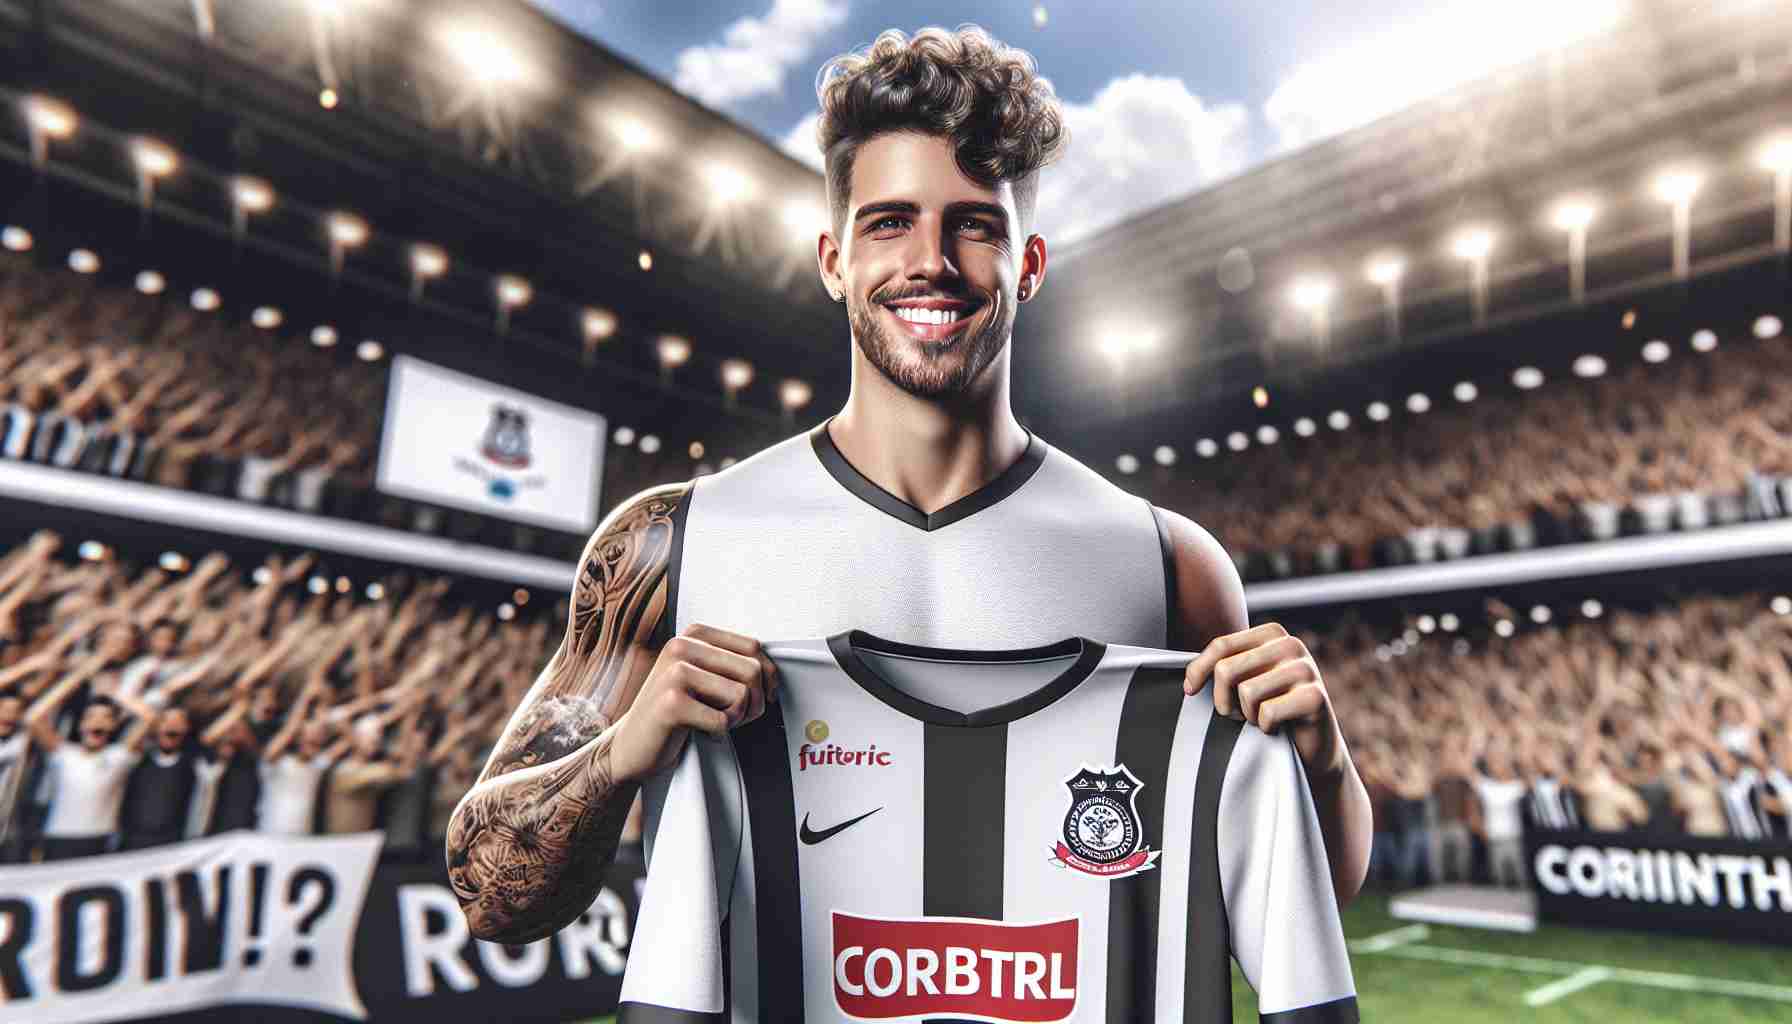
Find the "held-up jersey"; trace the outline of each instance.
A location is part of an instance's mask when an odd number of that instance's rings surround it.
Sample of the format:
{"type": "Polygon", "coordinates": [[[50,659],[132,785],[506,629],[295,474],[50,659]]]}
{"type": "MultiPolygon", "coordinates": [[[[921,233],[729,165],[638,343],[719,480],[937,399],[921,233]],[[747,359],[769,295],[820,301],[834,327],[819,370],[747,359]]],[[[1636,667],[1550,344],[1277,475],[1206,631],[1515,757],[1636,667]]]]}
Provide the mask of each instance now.
{"type": "Polygon", "coordinates": [[[676,767],[645,787],[648,870],[621,998],[621,1024],[670,1021],[807,1022],[838,1021],[1153,1022],[1231,1020],[1229,957],[1236,957],[1268,1021],[1356,1022],[1353,982],[1313,802],[1293,743],[1215,714],[1209,691],[1185,698],[1182,673],[1194,654],[1071,639],[1027,650],[975,651],[909,646],[853,630],[816,640],[766,644],[783,680],[778,703],[722,740],[694,734],[676,767]],[[919,691],[957,694],[956,710],[919,698],[919,691]]]}

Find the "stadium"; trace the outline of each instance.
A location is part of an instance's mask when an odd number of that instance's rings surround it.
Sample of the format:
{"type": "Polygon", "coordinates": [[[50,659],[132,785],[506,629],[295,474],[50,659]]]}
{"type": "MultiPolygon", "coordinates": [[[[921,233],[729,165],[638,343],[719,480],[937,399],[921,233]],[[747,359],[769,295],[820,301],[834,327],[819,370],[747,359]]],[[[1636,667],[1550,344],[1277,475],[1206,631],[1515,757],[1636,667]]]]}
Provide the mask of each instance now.
{"type": "MultiPolygon", "coordinates": [[[[935,766],[915,791],[956,808],[928,822],[915,911],[853,924],[886,943],[899,922],[1057,918],[1065,906],[1019,915],[969,881],[977,857],[1022,842],[1047,881],[1010,866],[1008,896],[1083,873],[1195,908],[1204,863],[1237,946],[1212,990],[1238,1020],[1357,1020],[1295,1013],[1327,947],[1317,938],[1280,972],[1243,948],[1248,908],[1282,925],[1316,906],[1338,924],[1353,1007],[1367,1021],[1792,1021],[1792,124],[1792,9],[1750,0],[1588,3],[1499,61],[1052,243],[1052,278],[1015,322],[1012,411],[1027,435],[1017,468],[970,477],[929,513],[897,494],[827,423],[867,386],[837,297],[815,284],[816,239],[837,229],[824,168],[565,20],[563,3],[347,0],[0,0],[0,1019],[40,1021],[610,1020],[642,992],[710,982],[726,1010],[620,1020],[784,1020],[772,939],[810,955],[796,906],[681,919],[681,881],[651,883],[650,862],[712,840],[675,809],[710,792],[707,738],[660,759],[640,798],[571,817],[613,838],[579,903],[514,922],[468,896],[479,861],[456,838],[500,778],[558,779],[543,763],[600,747],[607,777],[616,705],[531,704],[562,673],[640,677],[691,621],[804,623],[765,641],[796,709],[782,790],[761,789],[764,729],[717,741],[742,795],[715,803],[715,837],[763,892],[885,823],[805,805],[826,784],[897,820],[908,771],[935,766]],[[1361,892],[1276,879],[1258,905],[1224,873],[1271,848],[1338,859],[1308,776],[1292,774],[1305,848],[1204,789],[1209,740],[1191,760],[1174,707],[1156,721],[1116,688],[1115,742],[1161,745],[1157,774],[1053,761],[1049,715],[1094,689],[1121,647],[1200,652],[1161,508],[1210,533],[1253,627],[1276,622],[1312,656],[1373,817],[1361,892]],[[981,648],[1076,664],[987,750],[954,738],[985,719],[890,689],[900,661],[981,648]],[[1071,538],[1113,534],[1113,558],[1026,556],[1017,575],[906,556],[1030,499],[1071,538]],[[1125,577],[1073,627],[1006,641],[988,587],[1090,594],[1125,577]],[[803,614],[909,586],[931,595],[926,636],[803,614]],[[855,734],[856,709],[799,714],[831,679],[927,721],[855,734]],[[1134,561],[1110,522],[1069,503],[1100,492],[1153,508],[1134,561]],[[1033,756],[1061,833],[1011,839],[1033,756]],[[780,524],[833,516],[854,557],[813,555],[780,524]],[[733,588],[726,570],[774,563],[792,578],[733,588]],[[1155,614],[1144,641],[1095,625],[1155,614]],[[894,532],[853,530],[835,496],[894,532]]],[[[1061,1010],[871,998],[925,989],[950,948],[843,947],[837,930],[830,1020],[1084,1020],[1100,990],[1111,1020],[1200,1019],[1192,986],[1130,1010],[1046,946],[1001,955],[1061,1010]]],[[[1099,903],[1108,976],[1149,977],[1195,939],[1129,946],[1099,903]]],[[[1075,225],[1094,185],[1040,175],[1041,223],[1075,225]]],[[[1026,5],[985,22],[1014,47],[1073,15],[1026,5]]],[[[893,892],[910,884],[896,854],[852,868],[893,892]]],[[[1070,145],[1103,144],[1085,115],[1070,145]]]]}

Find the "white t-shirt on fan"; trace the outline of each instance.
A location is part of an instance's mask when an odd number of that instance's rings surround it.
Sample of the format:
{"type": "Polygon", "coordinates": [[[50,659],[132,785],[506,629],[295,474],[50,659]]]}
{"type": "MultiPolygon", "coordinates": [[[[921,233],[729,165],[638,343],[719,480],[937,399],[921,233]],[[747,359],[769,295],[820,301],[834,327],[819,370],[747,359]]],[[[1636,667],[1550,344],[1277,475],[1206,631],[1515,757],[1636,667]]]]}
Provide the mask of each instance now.
{"type": "Polygon", "coordinates": [[[311,834],[318,791],[323,774],[331,765],[330,757],[320,754],[306,761],[295,754],[286,754],[272,762],[263,761],[258,765],[262,786],[258,809],[258,831],[294,835],[311,834]]]}
{"type": "Polygon", "coordinates": [[[44,836],[52,838],[83,838],[114,833],[117,828],[124,787],[139,756],[120,744],[111,744],[95,752],[65,741],[47,758],[51,789],[50,812],[44,828],[44,836]]]}

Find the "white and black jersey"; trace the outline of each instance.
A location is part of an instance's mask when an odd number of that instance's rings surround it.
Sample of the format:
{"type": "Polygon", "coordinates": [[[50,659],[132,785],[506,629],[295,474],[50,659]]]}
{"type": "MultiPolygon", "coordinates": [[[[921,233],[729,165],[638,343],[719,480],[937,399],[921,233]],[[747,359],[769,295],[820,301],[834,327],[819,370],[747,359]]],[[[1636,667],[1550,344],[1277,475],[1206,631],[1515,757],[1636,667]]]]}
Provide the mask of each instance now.
{"type": "Polygon", "coordinates": [[[1152,1022],[1231,1021],[1230,960],[1236,958],[1268,1021],[1356,1022],[1354,986],[1313,801],[1293,742],[1215,714],[1209,690],[1186,698],[1180,686],[1192,654],[1073,638],[1022,650],[960,650],[904,645],[852,629],[821,639],[765,644],[783,679],[779,700],[759,719],[718,740],[695,734],[676,766],[644,787],[647,875],[621,998],[621,1024],[676,1021],[799,1022],[850,1020],[1152,1022]]]}
{"type": "Polygon", "coordinates": [[[1531,805],[1533,820],[1539,828],[1557,830],[1578,829],[1581,823],[1575,796],[1560,780],[1550,776],[1541,776],[1532,784],[1531,805]]]}
{"type": "Polygon", "coordinates": [[[1745,839],[1762,839],[1768,836],[1766,814],[1760,802],[1762,778],[1753,767],[1743,767],[1735,776],[1720,782],[1721,795],[1731,837],[1745,839]]]}

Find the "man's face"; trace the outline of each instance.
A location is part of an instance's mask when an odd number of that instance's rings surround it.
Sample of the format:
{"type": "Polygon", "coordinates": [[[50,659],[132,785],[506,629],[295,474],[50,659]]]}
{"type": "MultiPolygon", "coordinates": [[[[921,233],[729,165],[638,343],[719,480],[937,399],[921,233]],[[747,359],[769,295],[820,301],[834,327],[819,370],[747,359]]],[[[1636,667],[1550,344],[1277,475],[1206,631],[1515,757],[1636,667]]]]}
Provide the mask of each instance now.
{"type": "Polygon", "coordinates": [[[91,705],[84,710],[79,721],[78,730],[82,747],[91,751],[103,748],[110,742],[117,725],[117,716],[111,707],[103,705],[91,705]]]}
{"type": "Polygon", "coordinates": [[[179,641],[178,631],[172,626],[163,625],[157,627],[150,633],[149,642],[150,651],[159,657],[167,657],[172,655],[178,647],[179,641]]]}
{"type": "Polygon", "coordinates": [[[0,738],[10,737],[15,733],[22,719],[24,708],[22,699],[15,695],[0,696],[0,738]]]}
{"type": "Polygon", "coordinates": [[[121,660],[129,657],[136,652],[136,641],[130,628],[122,624],[115,624],[105,627],[101,632],[100,648],[110,660],[121,660]]]}
{"type": "Polygon", "coordinates": [[[156,727],[156,738],[158,746],[164,753],[174,753],[179,751],[186,740],[190,727],[189,717],[183,709],[167,709],[158,716],[156,727]]]}
{"type": "Polygon", "coordinates": [[[327,746],[331,738],[329,726],[323,721],[313,721],[302,727],[299,738],[299,751],[302,757],[308,759],[314,757],[327,746]]]}
{"type": "MultiPolygon", "coordinates": [[[[1003,354],[1014,323],[1022,247],[1011,184],[1003,182],[993,189],[969,180],[956,167],[949,138],[901,132],[881,135],[861,145],[855,159],[846,223],[841,238],[822,242],[823,268],[843,284],[854,341],[864,356],[885,377],[909,393],[928,399],[951,398],[977,387],[982,370],[1003,354]],[[924,301],[950,305],[958,318],[954,324],[921,327],[904,321],[890,305],[924,301]]],[[[1043,275],[1044,243],[1035,236],[1029,255],[1036,262],[1027,272],[1043,275]]]]}
{"type": "Polygon", "coordinates": [[[250,714],[256,721],[268,721],[275,717],[279,709],[278,698],[272,686],[263,686],[256,690],[251,700],[250,714]]]}

